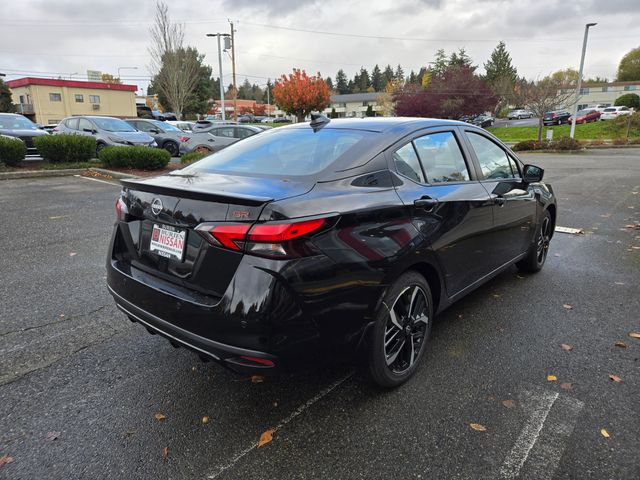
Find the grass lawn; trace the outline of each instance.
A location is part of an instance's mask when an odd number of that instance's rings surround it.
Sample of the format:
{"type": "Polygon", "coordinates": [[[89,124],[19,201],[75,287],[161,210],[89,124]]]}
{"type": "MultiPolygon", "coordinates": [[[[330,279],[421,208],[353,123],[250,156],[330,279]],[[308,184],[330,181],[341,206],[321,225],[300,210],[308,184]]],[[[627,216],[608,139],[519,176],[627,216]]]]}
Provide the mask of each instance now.
{"type": "MultiPolygon", "coordinates": [[[[580,124],[576,125],[575,138],[579,140],[611,140],[623,138],[626,132],[626,126],[619,127],[612,121],[599,121],[594,123],[580,124]]],[[[511,142],[517,142],[527,140],[537,140],[538,126],[533,127],[513,127],[491,128],[487,129],[493,134],[501,140],[511,142]]],[[[550,129],[554,131],[552,138],[569,137],[570,129],[570,125],[562,125],[558,126],[548,126],[543,127],[542,139],[546,138],[546,130],[550,129]]],[[[640,137],[640,128],[632,126],[629,133],[629,139],[640,137]]]]}

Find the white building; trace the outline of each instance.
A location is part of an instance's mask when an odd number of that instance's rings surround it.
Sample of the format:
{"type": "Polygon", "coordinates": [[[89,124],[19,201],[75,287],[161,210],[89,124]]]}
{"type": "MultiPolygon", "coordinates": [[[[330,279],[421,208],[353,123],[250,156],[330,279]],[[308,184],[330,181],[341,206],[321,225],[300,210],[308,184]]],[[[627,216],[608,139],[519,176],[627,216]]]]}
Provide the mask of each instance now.
{"type": "Polygon", "coordinates": [[[379,92],[370,92],[365,93],[346,94],[338,95],[332,95],[330,105],[324,110],[324,114],[328,116],[333,114],[339,118],[358,118],[365,117],[369,106],[376,115],[382,115],[383,106],[379,104],[379,97],[383,94],[379,92]]]}

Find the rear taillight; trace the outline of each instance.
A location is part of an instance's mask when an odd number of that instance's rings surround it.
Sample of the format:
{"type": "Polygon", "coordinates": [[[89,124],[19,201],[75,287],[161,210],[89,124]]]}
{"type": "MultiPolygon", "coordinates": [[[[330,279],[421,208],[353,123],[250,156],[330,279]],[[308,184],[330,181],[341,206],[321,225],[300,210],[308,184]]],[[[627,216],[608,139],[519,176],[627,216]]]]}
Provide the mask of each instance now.
{"type": "Polygon", "coordinates": [[[183,136],[179,137],[180,141],[183,142],[188,142],[190,139],[191,138],[186,136],[183,136]]]}
{"type": "Polygon", "coordinates": [[[115,204],[116,218],[121,221],[126,221],[129,211],[128,213],[128,208],[127,206],[121,197],[117,197],[115,204]]]}
{"type": "Polygon", "coordinates": [[[325,227],[328,219],[321,218],[317,219],[288,222],[270,222],[251,225],[252,224],[203,224],[196,229],[209,243],[216,246],[255,255],[273,258],[285,258],[305,256],[313,254],[315,250],[307,240],[307,236],[325,227]]]}

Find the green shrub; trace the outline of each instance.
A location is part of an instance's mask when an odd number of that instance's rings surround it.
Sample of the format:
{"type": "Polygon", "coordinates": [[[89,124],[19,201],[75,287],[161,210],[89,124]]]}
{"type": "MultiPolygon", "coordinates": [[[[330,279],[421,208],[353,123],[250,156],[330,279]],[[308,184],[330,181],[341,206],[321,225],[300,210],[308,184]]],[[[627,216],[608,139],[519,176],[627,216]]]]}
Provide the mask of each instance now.
{"type": "Polygon", "coordinates": [[[548,148],[549,145],[547,141],[527,140],[516,143],[512,149],[515,151],[523,151],[540,150],[548,148]]]}
{"type": "Polygon", "coordinates": [[[67,134],[62,134],[58,135],[46,135],[34,137],[34,144],[40,155],[44,160],[53,163],[67,163],[84,162],[96,157],[96,141],[94,137],[81,135],[67,134]]]}
{"type": "Polygon", "coordinates": [[[19,164],[25,158],[27,150],[24,142],[18,139],[1,137],[0,135],[0,161],[8,166],[14,166],[19,164]]]}
{"type": "Polygon", "coordinates": [[[181,156],[181,163],[186,165],[197,161],[209,155],[210,155],[210,153],[200,152],[190,152],[181,156]]]}
{"type": "Polygon", "coordinates": [[[636,109],[636,110],[640,109],[640,96],[636,94],[632,93],[628,93],[621,96],[616,99],[613,106],[625,106],[636,109]]]}
{"type": "Polygon", "coordinates": [[[156,148],[137,146],[124,146],[120,147],[106,147],[99,153],[99,158],[106,167],[119,167],[140,169],[147,170],[154,170],[164,168],[169,162],[171,158],[170,154],[166,150],[156,148]]]}
{"type": "Polygon", "coordinates": [[[582,145],[579,141],[574,138],[566,137],[561,137],[551,142],[550,147],[551,149],[560,150],[578,150],[582,149],[582,145]]]}

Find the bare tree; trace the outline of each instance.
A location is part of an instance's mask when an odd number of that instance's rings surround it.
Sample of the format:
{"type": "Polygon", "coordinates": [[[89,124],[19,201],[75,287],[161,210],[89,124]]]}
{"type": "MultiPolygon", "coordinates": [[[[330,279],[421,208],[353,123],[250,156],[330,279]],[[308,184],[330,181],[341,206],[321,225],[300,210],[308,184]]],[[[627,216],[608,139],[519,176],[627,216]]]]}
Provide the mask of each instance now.
{"type": "Polygon", "coordinates": [[[166,98],[168,105],[180,119],[188,97],[195,91],[199,77],[199,63],[196,55],[192,55],[184,45],[184,25],[171,22],[166,3],[158,1],[156,5],[156,11],[153,25],[150,29],[151,43],[149,50],[152,60],[151,70],[154,75],[153,86],[166,98]]]}
{"type": "Polygon", "coordinates": [[[538,141],[542,141],[543,117],[546,112],[552,111],[568,104],[575,97],[575,92],[567,87],[558,79],[549,76],[535,82],[530,82],[526,80],[522,80],[516,85],[515,94],[519,104],[524,106],[530,110],[533,114],[539,118],[538,133],[538,141]]]}

